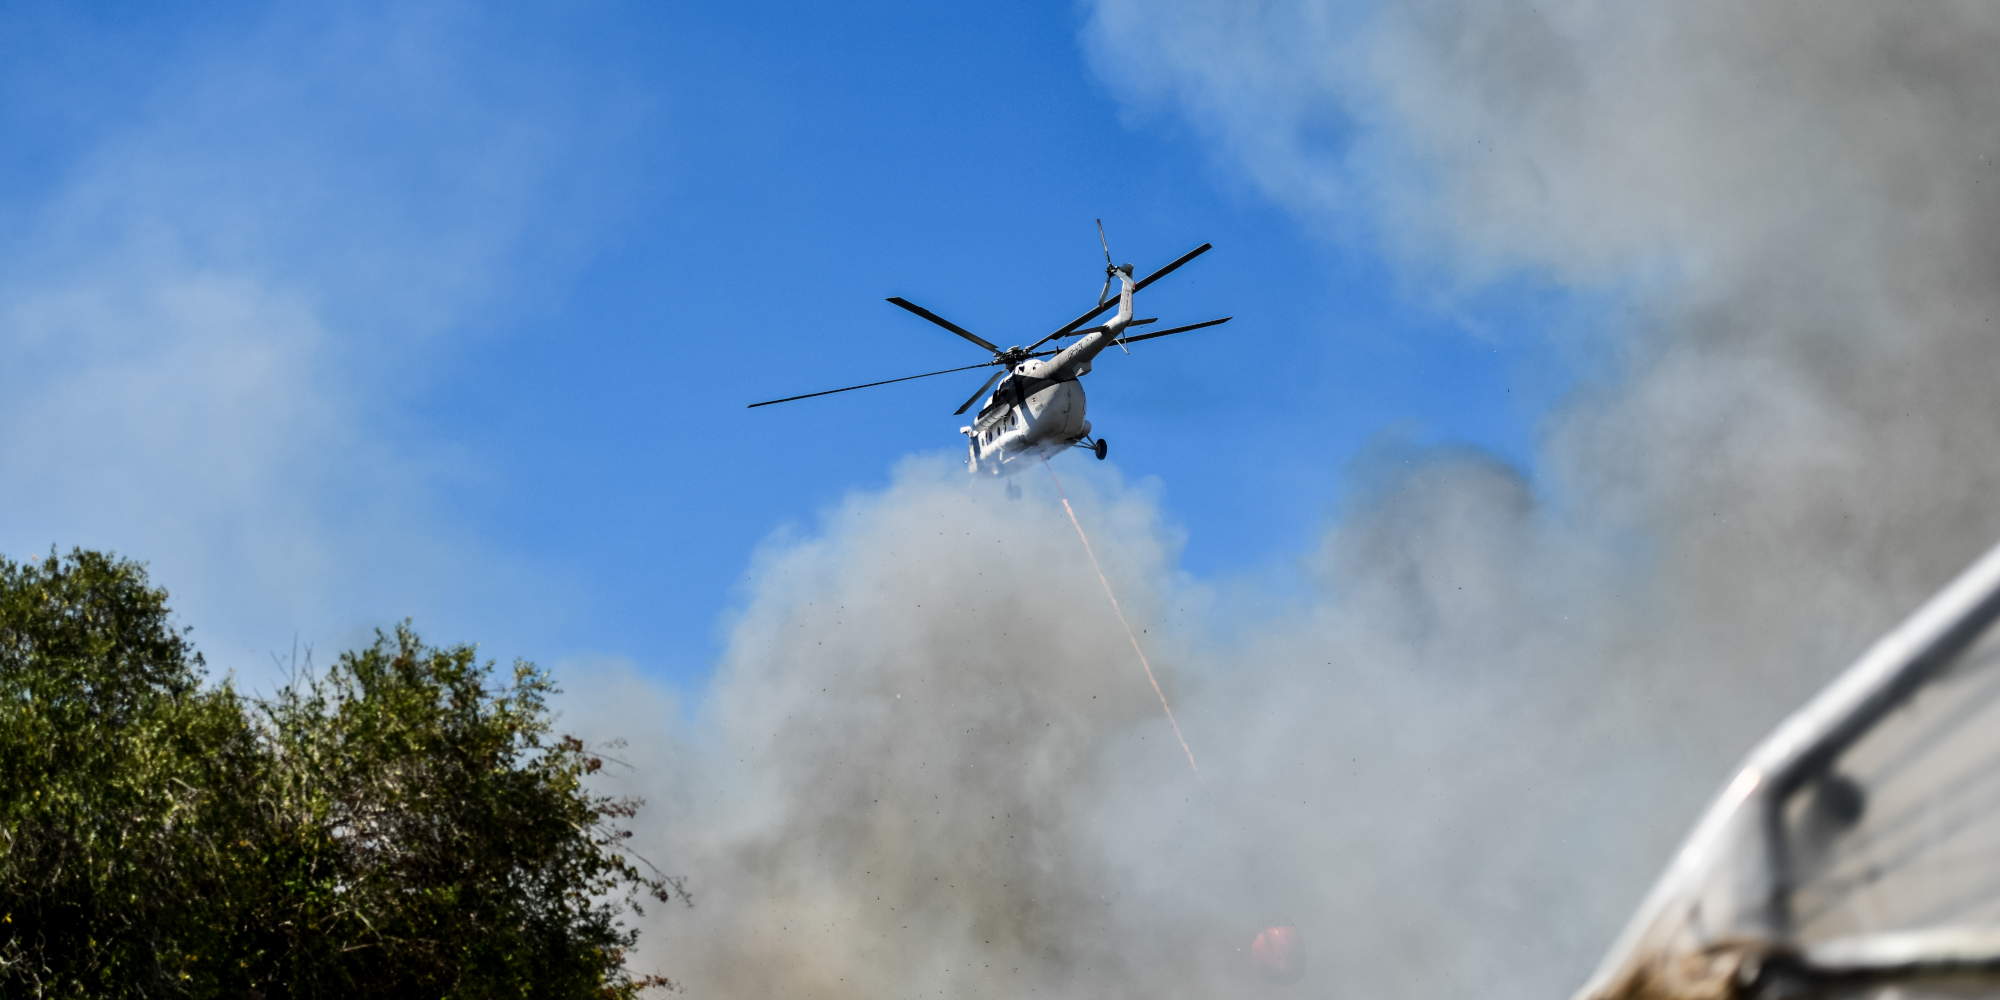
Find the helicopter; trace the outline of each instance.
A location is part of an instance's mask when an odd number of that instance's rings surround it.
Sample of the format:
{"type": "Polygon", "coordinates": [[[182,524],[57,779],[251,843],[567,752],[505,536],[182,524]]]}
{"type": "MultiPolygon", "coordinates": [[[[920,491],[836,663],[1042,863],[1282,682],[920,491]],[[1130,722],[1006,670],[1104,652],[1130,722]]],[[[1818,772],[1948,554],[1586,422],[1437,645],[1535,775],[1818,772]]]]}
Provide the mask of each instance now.
{"type": "Polygon", "coordinates": [[[1133,295],[1212,248],[1205,242],[1143,278],[1134,280],[1132,264],[1114,265],[1100,219],[1096,227],[1105,258],[1105,278],[1096,306],[1030,345],[1003,348],[899,295],[885,300],[992,353],[993,359],[970,365],[753,403],[752,408],[987,367],[999,368],[954,413],[960,416],[984,397],[973,421],[958,430],[967,438],[969,470],[974,474],[1006,475],[1025,465],[1027,460],[1049,457],[1073,447],[1089,450],[1101,461],[1108,455],[1108,443],[1102,436],[1092,437],[1092,425],[1085,417],[1085,397],[1079,378],[1091,371],[1094,358],[1112,343],[1127,351],[1128,344],[1224,324],[1232,316],[1130,336],[1126,330],[1157,322],[1157,318],[1133,318],[1133,295]],[[1115,303],[1117,311],[1104,323],[1086,327],[1115,303]],[[1066,345],[1043,346],[1072,337],[1080,338],[1066,345]],[[1113,280],[1119,284],[1115,299],[1110,295],[1113,280]]]}

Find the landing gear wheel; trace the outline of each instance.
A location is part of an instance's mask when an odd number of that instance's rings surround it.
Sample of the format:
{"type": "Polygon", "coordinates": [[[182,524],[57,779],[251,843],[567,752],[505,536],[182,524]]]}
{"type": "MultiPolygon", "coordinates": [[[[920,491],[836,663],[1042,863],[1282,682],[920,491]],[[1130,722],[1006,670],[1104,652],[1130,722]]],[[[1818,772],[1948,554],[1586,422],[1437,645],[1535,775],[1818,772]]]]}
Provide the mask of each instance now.
{"type": "Polygon", "coordinates": [[[1107,457],[1108,451],[1108,442],[1102,438],[1098,438],[1093,445],[1093,451],[1097,459],[1101,461],[1107,457]]]}

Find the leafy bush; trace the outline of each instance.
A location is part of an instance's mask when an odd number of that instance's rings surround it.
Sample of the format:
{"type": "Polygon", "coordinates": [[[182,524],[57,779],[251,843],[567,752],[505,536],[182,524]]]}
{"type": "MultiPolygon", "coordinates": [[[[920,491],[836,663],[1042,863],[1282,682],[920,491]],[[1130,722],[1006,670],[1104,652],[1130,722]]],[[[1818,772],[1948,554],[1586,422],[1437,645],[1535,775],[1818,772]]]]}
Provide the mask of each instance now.
{"type": "Polygon", "coordinates": [[[623,846],[639,802],[592,794],[586,782],[603,761],[579,741],[550,730],[551,678],[525,661],[501,678],[467,646],[427,648],[406,623],[266,701],[246,700],[225,684],[206,685],[201,657],[171,625],[164,591],[150,587],[140,566],[99,553],[79,551],[37,562],[0,561],[0,995],[42,997],[236,996],[631,997],[670,982],[629,974],[623,961],[637,934],[621,918],[646,898],[687,901],[680,882],[649,870],[623,846]]]}

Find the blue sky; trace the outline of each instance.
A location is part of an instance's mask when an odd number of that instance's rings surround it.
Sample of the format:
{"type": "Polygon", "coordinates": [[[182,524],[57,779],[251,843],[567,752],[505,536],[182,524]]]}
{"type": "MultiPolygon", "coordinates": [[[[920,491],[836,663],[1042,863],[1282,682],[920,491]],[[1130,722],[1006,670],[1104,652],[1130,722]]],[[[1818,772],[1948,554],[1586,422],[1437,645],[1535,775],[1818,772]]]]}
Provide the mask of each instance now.
{"type": "Polygon", "coordinates": [[[1331,231],[1273,201],[1170,109],[1131,101],[1092,67],[1079,7],[886,3],[787,7],[602,3],[493,12],[472,6],[206,7],[200,16],[164,16],[143,5],[10,5],[0,19],[0,340],[16,363],[0,376],[0,476],[13,480],[0,513],[0,553],[100,545],[149,562],[217,667],[252,673],[294,640],[335,648],[408,614],[429,635],[552,664],[614,659],[698,691],[756,549],[917,455],[955,462],[962,449],[951,410],[980,380],[972,372],[752,411],[745,402],[981,361],[974,349],[881,301],[902,294],[1002,344],[1030,342],[1090,304],[1102,273],[1091,220],[1102,216],[1116,256],[1148,271],[1203,240],[1217,250],[1142,295],[1142,312],[1172,324],[1234,314],[1233,324],[1107,356],[1087,382],[1093,424],[1112,442],[1111,462],[1065,459],[1063,474],[1145,480],[1186,536],[1181,568],[1205,579],[1280,579],[1371,468],[1433,446],[1486,448],[1532,472],[1535,428],[1581,367],[1547,332],[1573,323],[1579,308],[1558,290],[1522,282],[1446,297],[1445,279],[1391,259],[1367,230],[1331,231]]]}
{"type": "Polygon", "coordinates": [[[1994,535],[1991,392],[1990,250],[1995,27],[1964,6],[1543,5],[1098,0],[1030,6],[859,2],[838,5],[558,4],[0,5],[0,554],[103,547],[148,562],[215,669],[267,690],[296,642],[323,657],[407,616],[429,638],[552,666],[580,734],[632,734],[637,791],[664,807],[640,843],[722,889],[670,936],[665,968],[783,982],[832,970],[868,996],[1015,956],[1051,984],[1076,970],[1060,939],[1134,946],[1097,974],[1180,977],[1191,937],[1246,941],[1258,921],[1297,921],[1327,978],[1541,997],[1579,976],[1741,748],[1994,535]],[[1233,314],[1231,325],[1103,356],[1085,386],[1112,461],[1060,460],[1209,776],[1189,795],[1141,685],[1109,623],[1058,509],[957,490],[959,404],[977,372],[749,411],[746,402],[983,361],[968,345],[882,301],[902,294],[1003,344],[1028,343],[1080,311],[1099,290],[1098,217],[1118,257],[1148,271],[1204,240],[1217,249],[1142,295],[1141,312],[1174,324],[1233,314]],[[1050,932],[995,949],[962,915],[1059,912],[1050,932]],[[923,960],[911,969],[791,928],[839,925],[923,960]],[[964,870],[1013,872],[982,901],[958,896],[964,870]],[[1126,937],[1102,933],[1104,889],[1123,894],[1126,937]],[[961,507],[985,529],[932,545],[961,507]],[[1026,656],[1004,636],[1025,626],[1047,640],[1026,656]],[[877,833],[852,833],[865,794],[877,833]]]}

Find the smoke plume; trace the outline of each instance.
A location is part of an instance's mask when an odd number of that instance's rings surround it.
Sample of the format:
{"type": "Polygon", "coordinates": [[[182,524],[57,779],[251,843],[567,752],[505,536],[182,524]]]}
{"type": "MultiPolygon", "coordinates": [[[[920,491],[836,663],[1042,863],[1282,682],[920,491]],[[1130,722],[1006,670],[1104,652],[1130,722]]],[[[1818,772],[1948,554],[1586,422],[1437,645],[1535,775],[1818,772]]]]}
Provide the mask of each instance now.
{"type": "Polygon", "coordinates": [[[1479,454],[1425,452],[1374,478],[1311,554],[1311,595],[1270,601],[1178,572],[1175,535],[1145,490],[1109,478],[1084,485],[1077,507],[1203,763],[1191,778],[1045,482],[1011,503],[938,458],[908,461],[887,489],[854,498],[811,530],[775,539],[757,559],[730,642],[693,729],[674,747],[636,739],[635,789],[655,799],[651,852],[690,876],[698,907],[651,918],[647,957],[703,997],[1563,996],[1579,984],[1705,799],[1756,735],[1999,533],[2000,394],[1992,390],[2000,268],[2000,7],[1977,3],[1399,4],[1360,14],[1335,5],[1098,0],[1083,39],[1100,70],[1142,113],[1182,115],[1305,227],[1372,233],[1416,275],[1443,274],[1460,291],[1523,274],[1616,301],[1578,347],[1602,358],[1594,375],[1548,424],[1535,480],[1479,454]],[[1295,924],[1310,952],[1303,983],[1264,983],[1242,954],[1258,928],[1295,924]]]}

